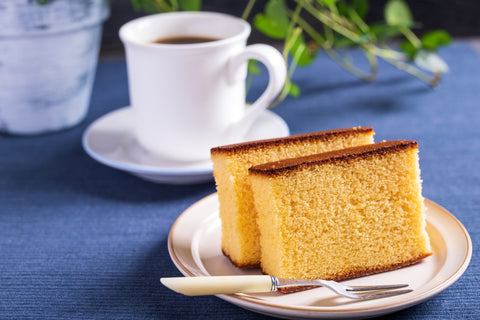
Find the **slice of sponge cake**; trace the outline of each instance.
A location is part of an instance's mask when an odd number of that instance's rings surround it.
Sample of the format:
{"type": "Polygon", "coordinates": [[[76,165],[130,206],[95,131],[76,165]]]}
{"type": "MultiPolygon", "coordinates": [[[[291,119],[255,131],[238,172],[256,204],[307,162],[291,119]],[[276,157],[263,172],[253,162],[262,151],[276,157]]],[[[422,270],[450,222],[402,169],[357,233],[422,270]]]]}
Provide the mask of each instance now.
{"type": "Polygon", "coordinates": [[[261,267],[265,273],[284,278],[315,278],[341,280],[395,269],[415,263],[431,254],[429,239],[425,229],[426,225],[418,159],[418,146],[416,142],[403,140],[378,143],[298,158],[263,164],[250,168],[249,175],[258,214],[258,224],[261,236],[261,267]]]}
{"type": "Polygon", "coordinates": [[[373,143],[374,130],[369,127],[358,127],[354,128],[339,129],[300,135],[296,135],[283,138],[263,140],[217,147],[211,150],[211,158],[213,162],[214,174],[218,193],[220,217],[222,224],[222,236],[221,245],[223,253],[238,267],[257,267],[260,263],[260,236],[256,220],[257,215],[253,200],[253,195],[248,179],[248,170],[251,166],[281,159],[296,157],[365,144],[373,143]]]}

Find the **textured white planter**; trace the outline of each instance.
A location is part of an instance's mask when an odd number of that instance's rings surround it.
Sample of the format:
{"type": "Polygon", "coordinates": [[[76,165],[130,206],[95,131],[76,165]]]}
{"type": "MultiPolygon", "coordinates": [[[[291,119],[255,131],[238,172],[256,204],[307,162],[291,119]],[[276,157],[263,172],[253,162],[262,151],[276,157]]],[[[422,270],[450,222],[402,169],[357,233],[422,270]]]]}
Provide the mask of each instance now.
{"type": "Polygon", "coordinates": [[[0,6],[0,131],[24,135],[44,133],[74,126],[84,118],[88,110],[100,45],[103,21],[109,16],[109,0],[52,0],[46,5],[38,5],[34,0],[3,0],[0,6]]]}

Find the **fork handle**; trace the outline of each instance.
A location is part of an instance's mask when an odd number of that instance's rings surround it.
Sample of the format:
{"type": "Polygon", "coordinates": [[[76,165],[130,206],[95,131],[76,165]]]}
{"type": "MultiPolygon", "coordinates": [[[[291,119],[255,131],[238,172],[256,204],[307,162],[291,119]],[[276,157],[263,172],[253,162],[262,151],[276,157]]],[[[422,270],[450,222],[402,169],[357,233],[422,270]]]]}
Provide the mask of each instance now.
{"type": "Polygon", "coordinates": [[[160,279],[161,283],[172,290],[182,294],[191,296],[225,294],[240,293],[271,292],[274,287],[272,278],[267,275],[248,275],[244,276],[211,276],[189,277],[178,277],[162,278],[160,279]]]}

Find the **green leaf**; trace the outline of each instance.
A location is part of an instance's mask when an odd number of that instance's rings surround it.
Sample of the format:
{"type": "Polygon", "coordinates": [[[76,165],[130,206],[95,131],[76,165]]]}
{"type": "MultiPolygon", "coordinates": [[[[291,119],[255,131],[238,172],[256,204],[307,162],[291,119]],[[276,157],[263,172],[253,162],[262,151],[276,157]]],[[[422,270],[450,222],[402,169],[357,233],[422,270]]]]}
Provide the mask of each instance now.
{"type": "Polygon", "coordinates": [[[288,94],[293,97],[297,97],[300,96],[301,91],[298,85],[290,81],[286,83],[287,89],[288,94]]]}
{"type": "MultiPolygon", "coordinates": [[[[144,11],[150,14],[162,12],[168,12],[175,11],[178,9],[177,7],[172,5],[171,1],[165,0],[131,0],[132,5],[135,11],[144,11]]],[[[177,5],[177,2],[175,2],[175,5],[177,5]]]]}
{"type": "Polygon", "coordinates": [[[289,26],[289,21],[288,17],[286,3],[282,0],[269,0],[265,7],[265,12],[256,15],[253,22],[254,27],[261,32],[266,35],[272,38],[277,39],[284,39],[287,34],[289,26]]]}
{"type": "Polygon", "coordinates": [[[369,1],[367,0],[353,0],[351,4],[353,10],[355,10],[358,15],[363,19],[365,18],[369,10],[369,1]]]}
{"type": "Polygon", "coordinates": [[[257,60],[249,60],[247,66],[248,72],[254,75],[262,74],[261,73],[262,71],[257,60]]]}
{"type": "Polygon", "coordinates": [[[350,39],[342,36],[336,36],[333,43],[335,48],[343,48],[352,47],[356,45],[356,43],[350,39]]]}
{"type": "Polygon", "coordinates": [[[338,14],[342,16],[346,16],[348,15],[349,7],[344,1],[342,1],[337,4],[337,6],[338,14]]]}
{"type": "Polygon", "coordinates": [[[324,5],[328,7],[333,5],[339,0],[317,0],[318,2],[319,3],[324,5]]]}
{"type": "Polygon", "coordinates": [[[414,59],[415,64],[421,68],[436,73],[436,72],[441,73],[449,72],[449,68],[446,62],[437,54],[433,52],[424,50],[419,50],[417,54],[414,59]]]}
{"type": "Polygon", "coordinates": [[[418,50],[410,41],[406,40],[405,40],[400,43],[400,49],[407,54],[413,61],[413,59],[416,55],[418,51],[418,50]]]}
{"type": "Polygon", "coordinates": [[[442,46],[450,44],[452,40],[450,36],[446,31],[442,30],[437,30],[426,33],[421,38],[421,40],[423,48],[429,50],[434,51],[440,46],[442,46]]]}
{"type": "Polygon", "coordinates": [[[369,10],[369,4],[368,0],[354,0],[349,4],[344,1],[339,2],[337,5],[338,12],[339,14],[347,19],[354,21],[358,18],[356,17],[352,17],[352,11],[354,11],[358,17],[363,20],[366,16],[369,10]]]}
{"type": "Polygon", "coordinates": [[[363,34],[361,35],[354,41],[355,43],[360,45],[361,44],[368,43],[371,39],[370,40],[370,35],[368,34],[363,34]]]}
{"type": "Polygon", "coordinates": [[[356,39],[353,40],[348,38],[341,35],[336,34],[333,40],[333,46],[339,48],[355,47],[356,46],[370,42],[371,40],[372,35],[370,34],[363,34],[359,35],[356,39]]]}
{"type": "Polygon", "coordinates": [[[408,6],[405,1],[401,0],[389,0],[386,5],[384,12],[386,23],[391,26],[412,27],[414,23],[412,15],[408,6]]]}
{"type": "Polygon", "coordinates": [[[384,41],[398,37],[401,35],[400,28],[397,26],[391,26],[383,24],[373,24],[371,25],[370,26],[370,32],[380,41],[384,41]]]}
{"type": "Polygon", "coordinates": [[[264,34],[272,38],[277,39],[284,39],[286,33],[276,27],[274,23],[263,14],[260,13],[255,16],[253,23],[254,27],[259,31],[264,34]]]}
{"type": "Polygon", "coordinates": [[[178,0],[179,8],[184,11],[197,11],[201,10],[202,4],[202,0],[178,0]]]}
{"type": "Polygon", "coordinates": [[[140,11],[142,8],[142,4],[141,0],[130,0],[133,8],[134,8],[135,11],[140,11]]]}
{"type": "Polygon", "coordinates": [[[314,60],[318,50],[314,49],[312,50],[305,41],[303,36],[301,33],[296,39],[290,50],[291,55],[295,61],[299,66],[305,66],[309,64],[314,60]]]}

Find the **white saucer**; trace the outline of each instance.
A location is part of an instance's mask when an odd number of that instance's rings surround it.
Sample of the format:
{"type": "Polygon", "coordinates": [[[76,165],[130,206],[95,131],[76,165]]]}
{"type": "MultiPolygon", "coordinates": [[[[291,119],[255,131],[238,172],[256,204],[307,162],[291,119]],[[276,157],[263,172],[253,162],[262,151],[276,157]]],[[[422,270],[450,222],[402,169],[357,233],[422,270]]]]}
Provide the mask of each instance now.
{"type": "MultiPolygon", "coordinates": [[[[205,182],[213,179],[213,171],[210,159],[201,162],[184,164],[167,161],[153,157],[148,152],[138,145],[133,132],[132,110],[129,106],[111,112],[94,121],[83,134],[82,143],[85,150],[92,158],[108,166],[125,171],[146,180],[159,183],[178,184],[189,184],[205,182]]],[[[289,128],[282,118],[270,111],[266,110],[254,123],[244,139],[246,141],[279,137],[289,135],[289,128]]]]}
{"type": "MultiPolygon", "coordinates": [[[[238,306],[255,312],[282,318],[309,319],[356,319],[379,316],[406,308],[422,302],[441,292],[453,284],[467,269],[472,255],[472,242],[466,229],[450,212],[432,201],[425,199],[427,210],[427,232],[429,233],[433,254],[418,264],[393,271],[346,281],[346,284],[359,285],[401,283],[408,283],[413,292],[376,300],[351,300],[339,297],[327,289],[319,288],[286,295],[277,293],[217,295],[218,297],[238,306]]],[[[239,269],[233,266],[221,251],[221,223],[218,212],[218,199],[216,193],[200,200],[192,205],[180,215],[172,227],[168,239],[168,246],[170,257],[180,272],[186,276],[201,276],[262,274],[259,269],[239,269]]]]}

